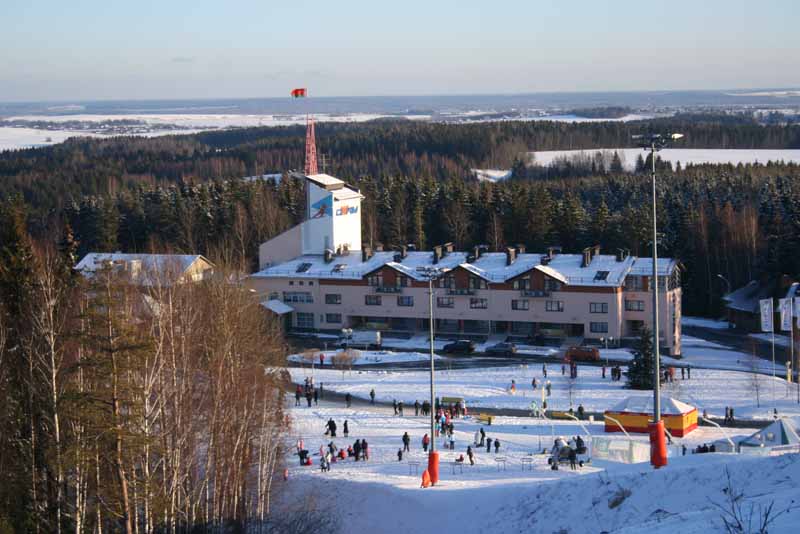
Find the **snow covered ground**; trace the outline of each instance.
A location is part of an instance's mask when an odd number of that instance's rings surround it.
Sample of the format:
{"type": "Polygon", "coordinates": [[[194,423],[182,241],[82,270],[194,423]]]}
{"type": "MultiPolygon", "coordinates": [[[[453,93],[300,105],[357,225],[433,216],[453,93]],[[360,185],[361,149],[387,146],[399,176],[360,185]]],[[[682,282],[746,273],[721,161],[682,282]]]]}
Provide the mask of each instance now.
{"type": "MultiPolygon", "coordinates": [[[[778,518],[769,530],[772,534],[794,532],[798,521],[797,494],[800,487],[800,454],[761,459],[725,454],[672,456],[668,467],[654,472],[647,463],[628,465],[597,461],[574,472],[564,467],[558,471],[550,470],[544,455],[535,454],[552,443],[552,435],[603,434],[602,424],[587,424],[585,429],[572,422],[556,421],[551,425],[535,419],[497,417],[491,427],[484,427],[488,437],[501,439],[500,454],[487,453],[485,448],[476,449],[476,465],[453,470],[453,460],[471,444],[479,425],[469,419],[455,420],[455,451],[441,450],[440,483],[434,488],[420,489],[420,475],[427,462],[419,441],[429,427],[427,417],[393,417],[390,409],[375,407],[349,409],[323,401],[319,407],[291,409],[293,427],[287,459],[290,472],[283,503],[313,494],[328,513],[340,515],[342,532],[421,533],[455,532],[463,534],[494,532],[566,533],[571,534],[610,532],[686,533],[691,534],[724,532],[717,504],[725,504],[727,482],[726,469],[731,473],[732,488],[745,491],[745,502],[758,506],[773,502],[780,511],[794,504],[795,508],[778,518]],[[331,438],[323,436],[325,420],[336,419],[341,437],[343,419],[348,421],[350,438],[338,437],[333,440],[338,447],[346,447],[355,439],[366,439],[370,448],[369,462],[338,461],[327,474],[318,469],[318,447],[327,445],[331,438]],[[299,467],[293,446],[299,438],[312,454],[313,466],[299,467]],[[411,450],[400,463],[397,457],[403,431],[411,436],[411,450]],[[532,458],[532,468],[523,470],[522,457],[532,458]],[[505,457],[505,469],[499,468],[496,457],[505,457]]],[[[688,448],[723,437],[718,429],[702,427],[681,441],[688,448]]],[[[741,428],[742,435],[752,432],[741,428]]]]}
{"type": "MultiPolygon", "coordinates": [[[[733,406],[738,418],[771,419],[773,407],[783,415],[800,415],[800,405],[796,401],[795,387],[780,378],[737,371],[693,369],[691,379],[681,380],[678,370],[675,382],[664,385],[662,393],[707,411],[709,415],[723,417],[726,406],[733,406]],[[756,402],[756,386],[759,398],[756,402]]],[[[450,369],[445,361],[438,366],[435,376],[437,395],[464,397],[468,406],[473,412],[482,408],[511,408],[528,410],[534,400],[541,407],[543,375],[541,364],[485,368],[450,369]],[[535,376],[538,382],[537,391],[532,391],[531,382],[535,376]],[[510,390],[512,380],[516,381],[516,394],[511,394],[510,390]]],[[[429,396],[429,372],[420,370],[360,370],[344,373],[334,370],[316,368],[314,372],[315,381],[325,383],[325,389],[350,394],[357,398],[368,399],[370,390],[374,388],[377,400],[387,402],[394,400],[402,401],[408,406],[429,396]]],[[[579,366],[579,377],[574,382],[562,375],[560,365],[547,364],[548,378],[552,384],[552,395],[545,398],[550,410],[576,409],[580,403],[589,412],[601,412],[610,408],[628,396],[647,397],[652,394],[647,391],[633,391],[625,388],[625,381],[611,382],[609,372],[603,379],[601,368],[593,366],[579,366]]],[[[301,383],[312,371],[308,368],[289,368],[293,381],[301,383]]]]}
{"type": "MultiPolygon", "coordinates": [[[[765,163],[769,161],[800,162],[800,150],[789,149],[691,149],[670,148],[659,151],[659,157],[674,164],[680,161],[681,165],[709,163],[715,164],[726,163],[765,163]]],[[[633,171],[638,155],[646,156],[643,150],[635,148],[610,148],[608,149],[540,151],[532,152],[535,164],[545,166],[551,165],[556,159],[577,157],[581,156],[592,157],[598,152],[607,153],[610,157],[613,152],[618,152],[626,169],[633,171]]]]}
{"type": "Polygon", "coordinates": [[[681,323],[684,326],[708,328],[718,330],[727,330],[729,327],[729,323],[724,320],[717,320],[699,317],[682,316],[681,323]]]}
{"type": "MultiPolygon", "coordinates": [[[[776,333],[774,336],[774,340],[776,347],[781,347],[788,348],[790,345],[790,340],[788,335],[785,335],[776,333]]],[[[770,333],[750,333],[749,335],[750,337],[767,343],[771,343],[773,339],[773,335],[770,333]]],[[[797,349],[800,349],[798,346],[797,349]]]]}

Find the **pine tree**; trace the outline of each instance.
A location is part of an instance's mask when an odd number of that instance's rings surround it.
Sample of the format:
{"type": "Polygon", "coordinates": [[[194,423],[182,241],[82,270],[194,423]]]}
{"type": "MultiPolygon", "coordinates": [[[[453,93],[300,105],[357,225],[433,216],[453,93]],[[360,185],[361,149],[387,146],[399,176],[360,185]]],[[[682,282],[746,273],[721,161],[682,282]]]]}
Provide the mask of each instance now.
{"type": "Polygon", "coordinates": [[[628,380],[627,385],[630,389],[643,390],[653,389],[654,353],[652,339],[652,332],[645,326],[643,326],[640,333],[640,338],[633,354],[633,358],[628,370],[628,380]]]}

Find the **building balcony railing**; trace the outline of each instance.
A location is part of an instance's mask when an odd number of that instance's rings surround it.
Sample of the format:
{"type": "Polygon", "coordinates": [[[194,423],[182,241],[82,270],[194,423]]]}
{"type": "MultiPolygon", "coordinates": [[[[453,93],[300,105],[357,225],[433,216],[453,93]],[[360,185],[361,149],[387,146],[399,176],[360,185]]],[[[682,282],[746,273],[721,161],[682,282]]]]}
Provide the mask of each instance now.
{"type": "Polygon", "coordinates": [[[475,295],[476,290],[472,288],[447,288],[447,295],[475,295]]]}
{"type": "Polygon", "coordinates": [[[524,289],[520,291],[522,297],[539,297],[541,298],[546,297],[550,297],[551,292],[547,290],[524,289]]]}
{"type": "Polygon", "coordinates": [[[398,286],[374,286],[375,292],[380,293],[384,293],[393,294],[402,293],[403,288],[398,286]]]}

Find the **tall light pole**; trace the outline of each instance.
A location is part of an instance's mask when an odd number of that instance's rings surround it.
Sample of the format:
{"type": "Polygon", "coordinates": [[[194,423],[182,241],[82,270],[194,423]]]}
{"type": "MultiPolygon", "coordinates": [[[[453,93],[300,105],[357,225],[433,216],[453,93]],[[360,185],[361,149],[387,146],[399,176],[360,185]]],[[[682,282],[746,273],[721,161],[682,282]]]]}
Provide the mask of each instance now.
{"type": "Polygon", "coordinates": [[[433,486],[438,482],[438,476],[439,456],[435,449],[436,438],[435,431],[435,401],[434,360],[435,356],[434,349],[434,326],[433,299],[434,295],[433,286],[433,281],[441,276],[444,272],[441,268],[431,267],[421,267],[416,270],[428,279],[429,291],[429,342],[430,364],[430,451],[428,461],[428,470],[433,486]]]}
{"type": "Polygon", "coordinates": [[[654,367],[653,371],[654,387],[654,398],[653,423],[650,429],[651,455],[651,462],[656,469],[667,464],[666,447],[664,440],[664,425],[661,417],[660,394],[660,355],[658,293],[657,240],[657,203],[656,180],[656,153],[666,146],[668,142],[682,138],[683,134],[673,133],[668,135],[652,134],[647,136],[637,135],[632,137],[639,141],[639,146],[651,152],[652,216],[653,233],[652,238],[652,291],[654,367]]]}

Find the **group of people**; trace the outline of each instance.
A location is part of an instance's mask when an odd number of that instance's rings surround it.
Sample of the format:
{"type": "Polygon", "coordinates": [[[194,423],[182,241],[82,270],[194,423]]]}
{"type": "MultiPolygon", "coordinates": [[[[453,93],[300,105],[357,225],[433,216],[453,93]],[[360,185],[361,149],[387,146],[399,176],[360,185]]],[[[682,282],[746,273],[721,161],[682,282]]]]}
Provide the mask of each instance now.
{"type": "MultiPolygon", "coordinates": [[[[611,373],[611,380],[614,381],[620,381],[622,378],[622,371],[621,367],[617,365],[618,366],[611,367],[610,371],[611,373]]],[[[605,375],[605,366],[603,369],[603,378],[605,375]]]]}
{"type": "Polygon", "coordinates": [[[734,411],[733,407],[725,407],[725,409],[724,424],[728,424],[733,425],[734,423],[734,411]]]}
{"type": "Polygon", "coordinates": [[[710,446],[704,443],[703,445],[698,445],[693,452],[695,453],[693,454],[708,453],[712,453],[716,452],[716,448],[713,442],[710,446]]]}
{"type": "Polygon", "coordinates": [[[322,397],[323,387],[321,383],[319,388],[314,388],[314,381],[313,377],[306,377],[303,386],[297,384],[295,391],[295,406],[301,406],[301,398],[305,397],[308,407],[312,407],[312,400],[315,406],[318,404],[318,400],[322,397]]]}
{"type": "MultiPolygon", "coordinates": [[[[326,472],[330,470],[330,465],[338,460],[344,460],[347,458],[353,458],[355,462],[360,460],[365,461],[369,459],[369,446],[366,440],[362,439],[356,439],[353,444],[344,449],[338,448],[333,440],[328,443],[327,447],[321,445],[319,450],[321,471],[326,472]]],[[[300,459],[300,465],[311,465],[311,461],[308,450],[306,450],[302,438],[297,443],[297,453],[300,459]]],[[[333,438],[337,437],[338,426],[332,417],[326,422],[324,435],[333,438]]],[[[344,420],[342,427],[342,431],[344,438],[349,438],[349,425],[348,420],[344,420]]]]}

